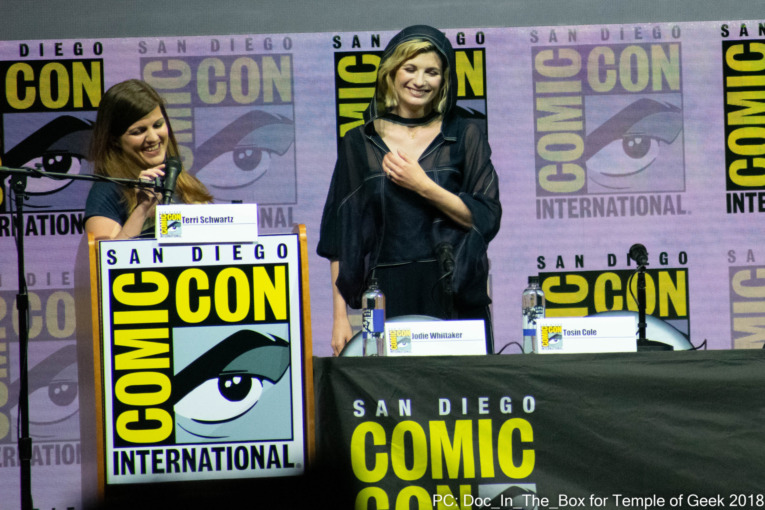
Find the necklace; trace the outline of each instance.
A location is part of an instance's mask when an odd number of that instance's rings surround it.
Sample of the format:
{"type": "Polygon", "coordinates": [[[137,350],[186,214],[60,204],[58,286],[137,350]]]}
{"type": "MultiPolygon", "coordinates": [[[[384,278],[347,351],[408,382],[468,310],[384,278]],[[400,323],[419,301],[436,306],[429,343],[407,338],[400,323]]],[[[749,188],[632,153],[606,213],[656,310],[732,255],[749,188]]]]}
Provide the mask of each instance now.
{"type": "Polygon", "coordinates": [[[438,111],[433,110],[422,117],[408,118],[400,116],[391,112],[386,113],[381,117],[384,119],[395,124],[406,126],[410,139],[414,139],[418,131],[417,128],[425,126],[434,121],[439,115],[438,111]]]}
{"type": "Polygon", "coordinates": [[[381,117],[391,122],[408,127],[415,127],[427,125],[440,115],[436,110],[430,110],[432,111],[422,117],[409,118],[400,116],[391,112],[386,113],[381,117]]]}

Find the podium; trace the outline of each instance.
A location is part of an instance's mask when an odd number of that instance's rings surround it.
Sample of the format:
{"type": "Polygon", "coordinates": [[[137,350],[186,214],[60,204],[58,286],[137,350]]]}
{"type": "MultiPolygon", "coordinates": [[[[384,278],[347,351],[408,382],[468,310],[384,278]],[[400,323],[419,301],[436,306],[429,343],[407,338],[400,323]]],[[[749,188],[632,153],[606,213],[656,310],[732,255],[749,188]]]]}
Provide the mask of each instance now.
{"type": "MultiPolygon", "coordinates": [[[[192,483],[210,484],[235,480],[269,480],[303,476],[312,459],[314,448],[313,386],[310,307],[305,226],[299,225],[293,234],[260,236],[255,243],[161,244],[155,240],[89,241],[94,342],[93,347],[96,383],[98,480],[102,498],[128,490],[137,484],[144,488],[169,483],[178,491],[193,493],[192,483]]],[[[130,492],[132,506],[143,490],[130,492]]]]}

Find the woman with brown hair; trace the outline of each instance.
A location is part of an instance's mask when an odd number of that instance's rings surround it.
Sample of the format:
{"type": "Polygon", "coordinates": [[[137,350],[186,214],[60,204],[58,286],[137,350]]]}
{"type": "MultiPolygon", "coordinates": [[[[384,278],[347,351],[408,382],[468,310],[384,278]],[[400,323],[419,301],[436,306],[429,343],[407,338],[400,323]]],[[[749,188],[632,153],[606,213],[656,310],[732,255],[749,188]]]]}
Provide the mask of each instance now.
{"type": "MultiPolygon", "coordinates": [[[[164,176],[165,165],[168,157],[179,158],[179,148],[169,123],[163,100],[151,86],[141,80],[127,80],[111,87],[102,98],[92,136],[90,153],[95,173],[109,177],[153,181],[164,176]]],[[[111,182],[98,181],[93,184],[86,203],[85,222],[86,231],[94,234],[96,239],[127,239],[140,236],[152,236],[154,211],[156,204],[162,199],[159,194],[148,188],[130,189],[111,182]]],[[[212,201],[212,197],[201,182],[187,172],[181,172],[176,183],[174,200],[184,203],[203,203],[212,201]]]]}

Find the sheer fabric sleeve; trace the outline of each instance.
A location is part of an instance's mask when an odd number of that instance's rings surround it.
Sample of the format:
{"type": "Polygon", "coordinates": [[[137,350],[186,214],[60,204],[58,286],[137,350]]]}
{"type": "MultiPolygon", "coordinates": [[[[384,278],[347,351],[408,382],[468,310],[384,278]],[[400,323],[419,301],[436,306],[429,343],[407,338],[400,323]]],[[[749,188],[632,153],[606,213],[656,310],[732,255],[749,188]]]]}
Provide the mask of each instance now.
{"type": "Polygon", "coordinates": [[[463,142],[465,146],[465,163],[463,187],[460,197],[470,210],[473,217],[473,228],[478,231],[487,243],[495,237],[499,229],[502,212],[499,196],[498,177],[491,161],[491,150],[487,140],[480,128],[473,123],[469,123],[465,131],[463,142]]]}
{"type": "Polygon", "coordinates": [[[491,150],[487,140],[481,129],[474,123],[469,121],[461,141],[464,151],[463,185],[459,196],[470,210],[472,215],[472,226],[461,238],[454,248],[455,256],[455,263],[452,282],[456,302],[461,306],[472,307],[488,305],[491,301],[487,291],[489,264],[487,253],[488,244],[496,235],[499,230],[502,212],[499,196],[498,178],[490,158],[491,150]]]}
{"type": "Polygon", "coordinates": [[[358,308],[365,285],[365,278],[368,270],[369,254],[372,250],[376,233],[376,228],[369,212],[368,204],[370,199],[365,189],[365,179],[370,173],[367,149],[360,128],[349,132],[341,141],[338,156],[323,212],[317,253],[321,256],[340,263],[340,270],[336,284],[347,303],[353,308],[358,308]]]}

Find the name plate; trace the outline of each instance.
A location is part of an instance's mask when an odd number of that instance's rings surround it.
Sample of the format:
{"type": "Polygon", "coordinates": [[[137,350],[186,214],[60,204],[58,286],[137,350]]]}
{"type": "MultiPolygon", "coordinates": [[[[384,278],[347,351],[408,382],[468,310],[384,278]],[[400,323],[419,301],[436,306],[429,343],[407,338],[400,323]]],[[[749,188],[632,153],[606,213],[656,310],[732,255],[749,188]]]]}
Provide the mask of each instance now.
{"type": "Polygon", "coordinates": [[[157,206],[155,225],[157,241],[161,243],[251,243],[256,241],[258,236],[258,209],[256,204],[170,204],[157,206]]]}
{"type": "Polygon", "coordinates": [[[390,356],[413,355],[471,355],[486,354],[485,330],[483,320],[451,320],[449,321],[395,322],[386,322],[385,329],[387,353],[390,356]]]}
{"type": "Polygon", "coordinates": [[[637,350],[637,323],[634,316],[584,317],[579,318],[565,317],[537,319],[537,333],[533,352],[542,354],[561,353],[636,352],[637,350]]]}

